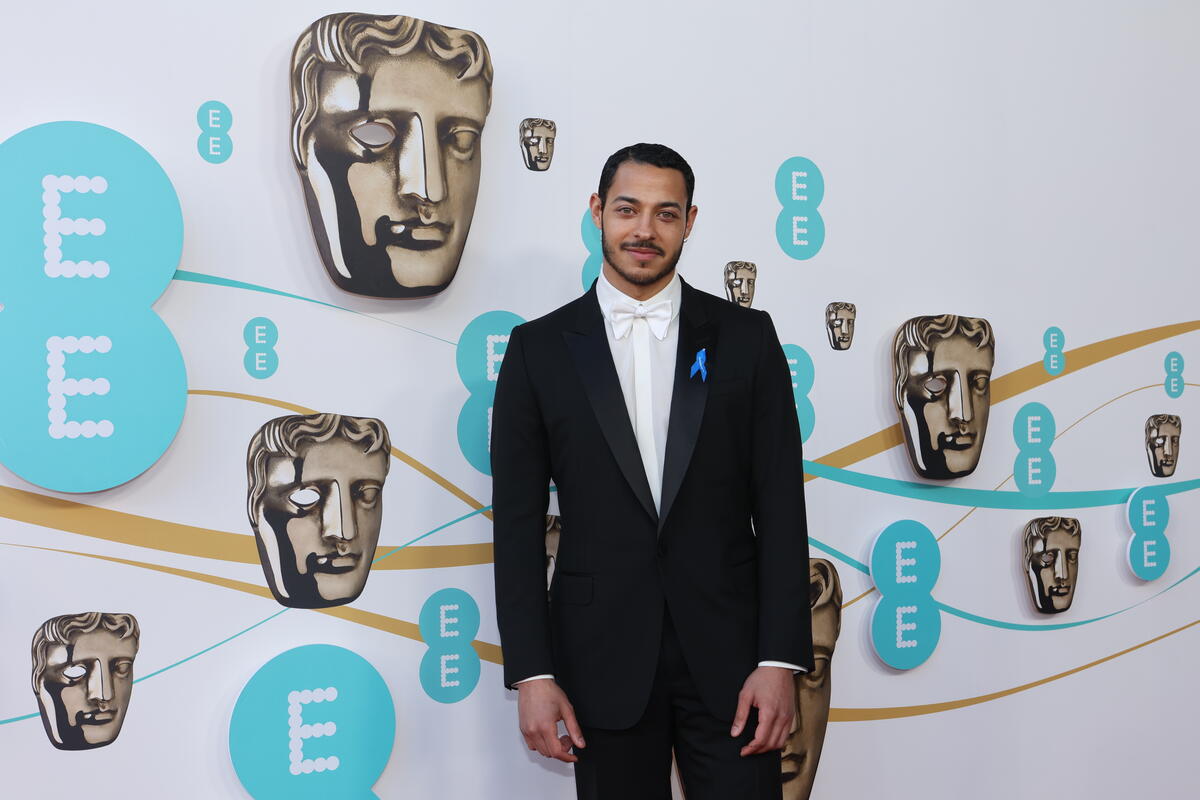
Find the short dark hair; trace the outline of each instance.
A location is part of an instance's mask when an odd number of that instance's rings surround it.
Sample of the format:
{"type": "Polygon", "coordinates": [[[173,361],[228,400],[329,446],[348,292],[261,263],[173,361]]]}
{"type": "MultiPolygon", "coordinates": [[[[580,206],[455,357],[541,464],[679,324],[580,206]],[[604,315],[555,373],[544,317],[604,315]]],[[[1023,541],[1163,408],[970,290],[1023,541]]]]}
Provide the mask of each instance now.
{"type": "Polygon", "coordinates": [[[663,168],[679,170],[684,177],[687,195],[687,208],[691,208],[695,182],[693,171],[687,161],[676,151],[662,144],[648,143],[639,143],[621,148],[607,159],[601,173],[598,191],[602,208],[605,203],[606,197],[618,168],[624,163],[629,162],[641,163],[663,168]]]}

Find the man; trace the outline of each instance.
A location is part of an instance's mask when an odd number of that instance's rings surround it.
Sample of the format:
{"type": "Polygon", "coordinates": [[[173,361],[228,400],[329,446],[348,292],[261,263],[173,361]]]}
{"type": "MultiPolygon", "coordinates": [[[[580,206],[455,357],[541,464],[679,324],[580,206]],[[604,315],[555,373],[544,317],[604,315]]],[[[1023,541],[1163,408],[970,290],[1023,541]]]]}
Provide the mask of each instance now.
{"type": "Polygon", "coordinates": [[[693,171],[677,153],[661,145],[639,144],[618,150],[605,165],[590,209],[602,239],[602,275],[584,296],[512,331],[495,395],[492,448],[497,606],[507,686],[519,688],[520,727],[530,749],[575,764],[578,797],[627,800],[668,797],[672,747],[689,800],[780,797],[781,749],[794,717],[794,672],[813,668],[807,580],[796,565],[807,563],[801,439],[786,361],[769,316],[695,290],[679,279],[674,269],[696,217],[693,171]],[[563,527],[548,601],[545,586],[545,518],[551,477],[556,482],[563,527]],[[561,719],[569,735],[556,732],[561,719]]]}
{"type": "Polygon", "coordinates": [[[898,411],[912,464],[920,476],[932,479],[953,479],[971,474],[978,464],[983,446],[990,409],[990,380],[995,358],[995,341],[991,325],[986,319],[948,315],[913,317],[898,330],[893,343],[894,402],[898,411]]]}
{"type": "Polygon", "coordinates": [[[1078,519],[1065,517],[1043,517],[1030,520],[1023,532],[1024,556],[1023,564],[1034,603],[1038,611],[1046,614],[1059,613],[1070,608],[1078,578],[1078,562],[1081,539],[1081,526],[1078,519]]]}
{"type": "Polygon", "coordinates": [[[325,269],[336,285],[350,292],[379,297],[423,297],[441,292],[454,278],[472,221],[480,178],[480,138],[490,106],[493,74],[489,51],[480,35],[410,17],[339,13],[317,19],[298,39],[292,59],[292,150],[302,180],[311,223],[325,269]]]}
{"type": "Polygon", "coordinates": [[[129,705],[133,680],[133,664],[139,647],[140,631],[136,619],[131,614],[88,612],[55,617],[47,621],[36,631],[32,641],[32,683],[44,728],[52,744],[61,750],[84,750],[108,745],[118,738],[129,705]]]}
{"type": "Polygon", "coordinates": [[[390,440],[385,426],[379,419],[326,414],[280,416],[267,422],[252,437],[247,452],[247,509],[267,583],[278,602],[292,608],[322,608],[353,602],[364,589],[375,554],[382,522],[382,489],[390,464],[390,440]]]}

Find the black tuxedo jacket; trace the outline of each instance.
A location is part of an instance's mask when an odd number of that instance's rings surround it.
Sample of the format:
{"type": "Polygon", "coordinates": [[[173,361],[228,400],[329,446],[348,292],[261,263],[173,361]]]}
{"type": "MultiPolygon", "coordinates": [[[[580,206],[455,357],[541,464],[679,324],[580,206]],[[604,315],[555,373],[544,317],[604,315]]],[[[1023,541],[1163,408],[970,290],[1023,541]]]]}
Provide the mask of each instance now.
{"type": "Polygon", "coordinates": [[[542,673],[553,673],[585,726],[622,730],[636,723],[646,707],[656,668],[665,608],[669,610],[690,671],[708,711],[720,719],[732,719],[741,685],[761,660],[779,660],[812,669],[807,539],[800,435],[786,360],[769,316],[682,285],[678,347],[659,514],[655,510],[594,289],[548,315],[515,328],[507,345],[495,397],[492,422],[495,582],[506,685],[542,673]],[[551,478],[556,483],[563,528],[552,586],[546,591],[545,517],[551,478]],[[706,376],[691,373],[699,350],[706,350],[706,376]]]}

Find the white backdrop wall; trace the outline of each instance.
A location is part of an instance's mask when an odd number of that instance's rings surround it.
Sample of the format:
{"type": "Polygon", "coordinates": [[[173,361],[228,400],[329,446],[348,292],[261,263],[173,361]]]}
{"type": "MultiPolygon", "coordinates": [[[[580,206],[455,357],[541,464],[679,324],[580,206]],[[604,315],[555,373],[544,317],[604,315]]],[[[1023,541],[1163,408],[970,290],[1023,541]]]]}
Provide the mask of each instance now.
{"type": "MultiPolygon", "coordinates": [[[[288,64],[295,37],[318,16],[348,9],[320,2],[155,5],[118,1],[6,7],[0,140],[41,122],[82,119],[118,130],[152,153],[170,177],[182,203],[185,237],[180,268],[337,305],[176,279],[154,307],[182,347],[190,390],[241,394],[385,420],[395,446],[482,504],[490,502],[490,479],[466,462],[455,434],[466,391],[455,369],[455,341],[478,314],[505,309],[529,320],[579,295],[585,257],[579,222],[606,155],[632,141],[661,141],[679,150],[696,169],[699,216],[679,269],[697,287],[720,295],[723,264],[736,258],[758,263],[756,307],[771,312],[783,341],[804,347],[814,360],[816,421],[804,450],[814,460],[892,426],[890,338],[907,317],[950,312],[988,318],[997,334],[995,377],[1041,361],[1045,328],[1062,327],[1069,348],[1198,318],[1195,239],[1200,9],[1188,2],[790,2],[525,5],[447,0],[349,10],[405,14],[481,33],[495,61],[494,101],[483,137],[481,193],[459,274],[446,291],[427,300],[372,300],[336,290],[321,267],[289,150],[288,64]],[[811,260],[790,259],[775,240],[774,172],[791,156],[812,158],[825,176],[825,245],[811,260]],[[214,98],[232,109],[233,157],[214,165],[197,155],[196,109],[214,98]],[[263,315],[279,327],[278,372],[260,381],[243,370],[243,325],[263,315]],[[558,122],[556,156],[548,173],[526,171],[517,144],[517,122],[532,115],[558,122]],[[824,306],[835,299],[858,304],[854,347],[835,353],[825,341],[824,306]]],[[[460,703],[438,703],[423,691],[417,668],[428,647],[410,635],[426,598],[446,586],[467,590],[481,606],[480,642],[497,644],[490,563],[376,571],[353,607],[378,616],[349,619],[296,609],[281,615],[274,600],[218,583],[264,584],[259,564],[190,554],[224,532],[247,537],[245,445],[263,421],[286,412],[263,401],[192,393],[176,441],[150,470],[116,489],[81,496],[44,491],[1,469],[0,484],[19,490],[0,505],[0,742],[8,797],[114,797],[246,797],[228,756],[231,713],[244,684],[272,657],[296,646],[326,642],[357,652],[385,677],[395,708],[396,740],[375,792],[381,797],[573,797],[570,771],[526,751],[499,665],[485,659],[478,686],[460,703]],[[29,683],[31,634],[48,617],[85,610],[131,611],[142,625],[136,684],[123,732],[113,745],[81,753],[54,750],[41,729],[29,683]],[[102,508],[142,517],[159,538],[135,546],[70,528],[63,507],[97,521],[102,508]],[[157,520],[200,530],[154,528],[157,520]]],[[[1034,612],[1018,561],[1020,528],[1038,513],[925,502],[821,479],[806,483],[811,536],[848,557],[867,562],[873,537],[895,519],[916,518],[944,539],[937,600],[993,623],[943,613],[940,645],[921,667],[899,673],[875,658],[868,635],[872,595],[846,607],[833,667],[833,711],[813,797],[1190,797],[1195,671],[1200,593],[1196,492],[1171,496],[1171,566],[1156,582],[1137,581],[1123,561],[1128,535],[1122,506],[1059,509],[1084,523],[1078,592],[1069,612],[1049,620],[1034,612]],[[1021,627],[1104,618],[1067,629],[1021,627]]],[[[1026,401],[1044,402],[1058,421],[1056,492],[1150,485],[1141,428],[1150,413],[1182,414],[1185,424],[1177,482],[1200,476],[1190,432],[1200,387],[1172,399],[1163,391],[1163,356],[1175,350],[1200,369],[1197,333],[1185,332],[1117,352],[994,405],[981,466],[956,486],[1014,492],[1012,418],[1026,401]]],[[[386,482],[382,547],[399,546],[473,510],[471,504],[397,459],[386,482]]],[[[423,548],[490,543],[490,521],[478,514],[418,542],[423,548]]],[[[913,481],[903,447],[890,447],[846,466],[859,473],[913,481]]],[[[838,566],[848,602],[872,587],[868,575],[814,547],[838,566]]]]}

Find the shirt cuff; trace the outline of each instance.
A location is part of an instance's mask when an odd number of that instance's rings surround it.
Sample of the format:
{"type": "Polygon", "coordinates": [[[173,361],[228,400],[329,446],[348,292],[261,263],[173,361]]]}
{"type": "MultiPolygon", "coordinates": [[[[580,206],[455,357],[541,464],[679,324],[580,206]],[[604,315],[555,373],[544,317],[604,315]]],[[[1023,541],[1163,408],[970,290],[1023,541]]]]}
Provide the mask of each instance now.
{"type": "Polygon", "coordinates": [[[766,660],[768,661],[759,661],[758,666],[778,667],[792,670],[795,673],[804,673],[809,671],[797,665],[785,662],[766,660]]]}
{"type": "Polygon", "coordinates": [[[542,674],[533,676],[517,681],[512,684],[515,686],[527,682],[540,679],[554,679],[554,675],[550,674],[542,674]]]}

